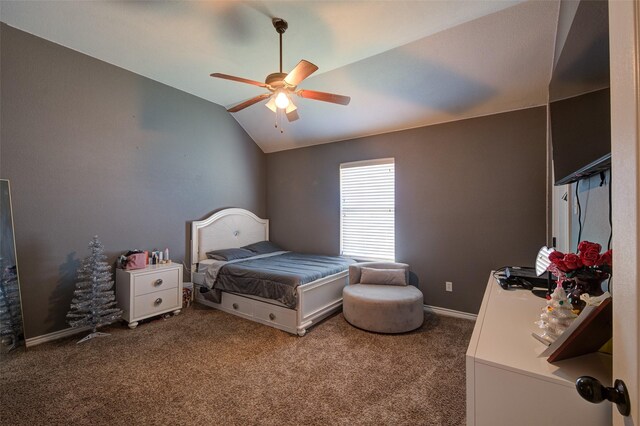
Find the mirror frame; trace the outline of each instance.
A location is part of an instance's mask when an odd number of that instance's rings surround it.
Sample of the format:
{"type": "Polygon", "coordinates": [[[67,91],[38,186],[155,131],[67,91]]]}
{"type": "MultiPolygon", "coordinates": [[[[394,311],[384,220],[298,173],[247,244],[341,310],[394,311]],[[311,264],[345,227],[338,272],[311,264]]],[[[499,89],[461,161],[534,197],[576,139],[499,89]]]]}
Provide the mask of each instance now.
{"type": "Polygon", "coordinates": [[[26,350],[26,333],[24,317],[24,306],[23,302],[18,260],[15,238],[15,224],[13,214],[13,209],[10,180],[2,178],[0,182],[6,182],[8,194],[8,208],[10,216],[12,235],[13,254],[15,262],[16,272],[16,277],[18,285],[18,297],[20,304],[20,308],[22,331],[22,338],[14,347],[3,353],[8,353],[17,348],[23,345],[26,350]]]}

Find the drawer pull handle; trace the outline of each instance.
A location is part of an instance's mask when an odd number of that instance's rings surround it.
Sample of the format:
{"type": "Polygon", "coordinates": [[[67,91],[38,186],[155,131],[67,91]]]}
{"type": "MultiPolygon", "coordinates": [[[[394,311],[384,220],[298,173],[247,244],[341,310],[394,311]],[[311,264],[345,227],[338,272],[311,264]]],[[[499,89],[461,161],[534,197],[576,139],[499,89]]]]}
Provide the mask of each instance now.
{"type": "Polygon", "coordinates": [[[271,313],[270,312],[269,317],[271,320],[275,320],[276,317],[275,314],[271,313]]]}
{"type": "Polygon", "coordinates": [[[163,282],[163,280],[162,279],[158,279],[154,281],[153,285],[156,286],[160,286],[163,282]]]}
{"type": "Polygon", "coordinates": [[[162,302],[162,298],[158,298],[154,301],[154,305],[156,305],[156,306],[161,304],[162,302]]]}
{"type": "Polygon", "coordinates": [[[233,303],[232,305],[233,309],[237,309],[236,310],[238,309],[238,305],[237,303],[233,303]]]}

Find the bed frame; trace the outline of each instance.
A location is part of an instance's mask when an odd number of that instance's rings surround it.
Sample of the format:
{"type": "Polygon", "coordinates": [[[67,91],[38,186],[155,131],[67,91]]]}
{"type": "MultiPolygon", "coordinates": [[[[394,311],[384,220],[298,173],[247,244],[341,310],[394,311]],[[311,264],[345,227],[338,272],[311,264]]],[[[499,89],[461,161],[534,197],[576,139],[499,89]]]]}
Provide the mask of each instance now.
{"type": "Polygon", "coordinates": [[[207,251],[229,248],[236,248],[269,239],[269,221],[258,217],[249,211],[238,208],[229,208],[217,212],[204,220],[192,222],[191,235],[191,266],[194,289],[195,301],[208,306],[300,336],[304,336],[308,328],[342,307],[342,291],[348,282],[348,270],[297,287],[297,305],[295,309],[288,308],[278,302],[256,297],[222,291],[221,303],[215,303],[204,298],[198,287],[204,284],[204,273],[197,273],[197,263],[205,259],[207,251]]]}

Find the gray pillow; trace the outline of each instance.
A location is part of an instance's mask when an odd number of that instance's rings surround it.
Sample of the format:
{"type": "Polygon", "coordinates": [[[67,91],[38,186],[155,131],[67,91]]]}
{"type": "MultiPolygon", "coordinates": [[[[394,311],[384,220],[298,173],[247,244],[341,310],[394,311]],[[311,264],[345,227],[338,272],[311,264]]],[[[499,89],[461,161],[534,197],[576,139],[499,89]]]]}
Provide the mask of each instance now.
{"type": "Polygon", "coordinates": [[[364,267],[361,267],[361,273],[360,284],[398,285],[401,286],[407,286],[405,269],[380,269],[364,267]]]}
{"type": "Polygon", "coordinates": [[[261,241],[243,247],[243,248],[251,251],[256,255],[266,254],[274,252],[283,251],[283,249],[274,243],[269,241],[261,241]]]}
{"type": "Polygon", "coordinates": [[[256,255],[252,252],[243,248],[232,248],[230,249],[225,249],[210,251],[206,253],[208,258],[211,259],[224,261],[228,261],[246,258],[251,257],[256,255]]]}

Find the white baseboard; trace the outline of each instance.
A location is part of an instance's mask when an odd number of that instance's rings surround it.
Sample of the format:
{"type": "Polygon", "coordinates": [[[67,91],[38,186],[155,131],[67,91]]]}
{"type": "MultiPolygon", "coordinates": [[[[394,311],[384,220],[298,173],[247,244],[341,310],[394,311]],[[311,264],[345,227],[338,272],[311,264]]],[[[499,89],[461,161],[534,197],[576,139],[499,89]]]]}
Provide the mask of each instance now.
{"type": "Polygon", "coordinates": [[[465,319],[473,321],[477,320],[477,314],[474,314],[458,311],[445,308],[428,305],[424,305],[424,310],[427,312],[434,313],[440,315],[453,317],[465,319]]]}
{"type": "Polygon", "coordinates": [[[91,329],[90,325],[85,327],[75,328],[69,328],[50,333],[32,338],[28,338],[24,341],[27,348],[35,346],[44,343],[52,341],[83,332],[91,329]]]}
{"type": "MultiPolygon", "coordinates": [[[[92,329],[88,325],[87,327],[73,328],[69,328],[31,338],[26,339],[25,343],[27,348],[80,333],[92,329]]],[[[424,310],[427,312],[434,313],[440,315],[465,319],[475,321],[478,315],[429,305],[424,305],[424,310]]]]}

